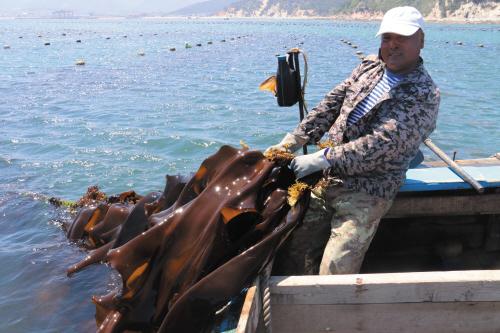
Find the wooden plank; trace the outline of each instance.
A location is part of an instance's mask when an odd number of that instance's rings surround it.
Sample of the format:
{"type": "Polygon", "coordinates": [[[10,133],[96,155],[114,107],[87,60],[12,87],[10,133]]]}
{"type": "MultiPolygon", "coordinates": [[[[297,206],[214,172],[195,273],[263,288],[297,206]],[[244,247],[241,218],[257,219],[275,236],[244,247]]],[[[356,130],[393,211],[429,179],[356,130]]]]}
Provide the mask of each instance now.
{"type": "Polygon", "coordinates": [[[352,332],[387,333],[472,333],[487,333],[500,332],[500,302],[460,302],[456,303],[412,303],[390,304],[338,305],[273,305],[272,312],[272,333],[299,333],[332,332],[346,333],[352,332]]]}
{"type": "Polygon", "coordinates": [[[443,195],[421,196],[412,196],[408,197],[402,196],[398,196],[395,200],[392,207],[384,218],[418,217],[419,216],[449,216],[468,215],[491,214],[500,214],[500,193],[460,195],[443,195]]]}
{"type": "Polygon", "coordinates": [[[395,273],[310,276],[299,276],[271,277],[270,281],[271,299],[271,308],[274,312],[274,305],[307,304],[371,304],[394,303],[445,302],[475,302],[500,301],[500,270],[489,270],[485,271],[464,271],[395,273]]]}
{"type": "Polygon", "coordinates": [[[252,285],[248,290],[244,302],[238,323],[236,329],[236,333],[253,333],[258,332],[259,322],[261,315],[261,311],[262,305],[260,287],[260,280],[258,276],[252,285]]]}
{"type": "MultiPolygon", "coordinates": [[[[478,159],[455,160],[456,163],[461,166],[473,166],[496,165],[500,165],[500,153],[496,153],[493,157],[478,159]]],[[[447,166],[445,162],[441,161],[427,161],[421,164],[416,168],[442,167],[447,166]]]]}

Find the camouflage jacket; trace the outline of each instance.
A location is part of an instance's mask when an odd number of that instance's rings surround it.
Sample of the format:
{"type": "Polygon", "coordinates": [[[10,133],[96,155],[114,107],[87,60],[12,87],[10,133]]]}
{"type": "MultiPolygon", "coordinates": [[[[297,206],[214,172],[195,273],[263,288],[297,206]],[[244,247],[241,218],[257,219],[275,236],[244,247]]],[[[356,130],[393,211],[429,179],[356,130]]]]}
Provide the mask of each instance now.
{"type": "Polygon", "coordinates": [[[334,180],[341,181],[345,187],[387,199],[393,199],[403,182],[410,162],[416,155],[420,145],[431,133],[435,127],[440,99],[439,90],[425,69],[421,59],[418,66],[386,94],[384,94],[375,106],[352,126],[347,126],[348,115],[371,91],[383,76],[385,64],[376,57],[370,56],[357,66],[349,77],[329,92],[298,126],[293,133],[305,143],[316,144],[328,130],[328,135],[334,146],[329,150],[327,157],[331,165],[329,174],[334,180]]]}

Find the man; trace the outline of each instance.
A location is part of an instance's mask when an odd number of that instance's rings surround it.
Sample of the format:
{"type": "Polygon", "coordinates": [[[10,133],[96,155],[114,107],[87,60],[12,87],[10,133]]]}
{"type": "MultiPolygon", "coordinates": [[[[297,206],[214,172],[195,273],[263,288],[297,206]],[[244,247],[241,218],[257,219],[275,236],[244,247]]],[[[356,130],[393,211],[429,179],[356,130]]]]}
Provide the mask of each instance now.
{"type": "Polygon", "coordinates": [[[312,190],[310,206],[302,225],[292,235],[281,274],[316,274],[320,259],[319,274],[351,274],[359,272],[364,257],[382,216],[388,211],[399,188],[403,182],[410,163],[419,151],[419,145],[434,131],[440,99],[439,91],[424,67],[419,51],[424,47],[423,18],[417,9],[405,6],[393,8],[385,14],[376,36],[381,36],[379,55],[366,57],[349,77],[327,94],[317,107],[313,109],[292,133],[288,133],[279,144],[268,148],[284,151],[294,152],[305,144],[316,144],[327,131],[332,147],[319,150],[313,154],[295,157],[290,165],[298,178],[325,169],[325,182],[312,190]]]}

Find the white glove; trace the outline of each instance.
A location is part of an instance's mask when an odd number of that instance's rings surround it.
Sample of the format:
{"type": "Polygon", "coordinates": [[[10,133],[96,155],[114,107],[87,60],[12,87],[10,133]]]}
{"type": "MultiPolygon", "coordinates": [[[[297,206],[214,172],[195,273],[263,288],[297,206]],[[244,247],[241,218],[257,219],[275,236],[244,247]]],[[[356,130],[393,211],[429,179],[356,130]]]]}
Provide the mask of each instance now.
{"type": "Polygon", "coordinates": [[[315,172],[329,168],[331,166],[326,157],[329,148],[325,148],[312,154],[306,155],[298,156],[293,159],[290,164],[290,168],[294,171],[297,179],[303,178],[304,177],[315,172]]]}
{"type": "Polygon", "coordinates": [[[264,152],[264,154],[266,154],[273,150],[292,153],[296,151],[303,146],[303,143],[302,143],[298,141],[302,141],[301,139],[296,136],[288,132],[279,144],[268,147],[264,152]]]}

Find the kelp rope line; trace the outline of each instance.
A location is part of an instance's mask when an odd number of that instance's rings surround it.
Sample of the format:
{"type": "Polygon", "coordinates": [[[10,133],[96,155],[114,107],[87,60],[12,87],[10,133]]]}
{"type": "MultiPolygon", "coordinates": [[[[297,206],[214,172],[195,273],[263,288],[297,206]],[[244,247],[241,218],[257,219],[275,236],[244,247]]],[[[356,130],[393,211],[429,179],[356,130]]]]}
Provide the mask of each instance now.
{"type": "MultiPolygon", "coordinates": [[[[287,166],[289,159],[269,161],[261,152],[223,146],[218,152],[205,160],[195,175],[189,179],[176,176],[167,176],[167,184],[163,193],[154,192],[142,197],[130,191],[113,198],[113,202],[98,200],[105,198],[94,190],[72,223],[66,227],[69,238],[92,250],[86,258],[68,269],[69,276],[94,263],[108,262],[122,277],[122,287],[107,295],[92,298],[96,308],[96,320],[99,332],[120,332],[126,330],[169,332],[202,332],[210,326],[218,310],[250,284],[272,259],[277,249],[302,219],[307,208],[309,197],[308,185],[301,185],[299,193],[294,174],[287,166]]],[[[317,175],[303,181],[314,184],[321,175],[317,175]]]]}

